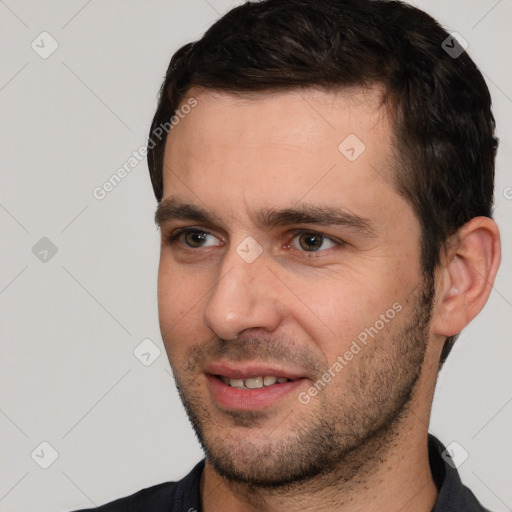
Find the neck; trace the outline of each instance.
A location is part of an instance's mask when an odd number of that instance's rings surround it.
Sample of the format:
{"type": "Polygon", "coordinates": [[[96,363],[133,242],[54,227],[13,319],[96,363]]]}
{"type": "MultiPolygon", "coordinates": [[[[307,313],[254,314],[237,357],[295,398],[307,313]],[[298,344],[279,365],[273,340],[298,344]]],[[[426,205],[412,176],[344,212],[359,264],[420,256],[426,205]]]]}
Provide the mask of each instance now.
{"type": "Polygon", "coordinates": [[[314,510],[319,512],[336,509],[341,512],[374,512],[386,510],[414,510],[418,512],[431,512],[437,496],[437,490],[431,474],[428,456],[427,433],[427,422],[420,421],[417,415],[412,414],[384,432],[380,432],[344,457],[335,471],[317,476],[308,480],[281,487],[265,488],[229,481],[217,474],[207,460],[201,482],[201,494],[204,512],[268,512],[281,511],[285,508],[296,511],[314,510]],[[418,429],[419,420],[424,427],[418,429]]]}

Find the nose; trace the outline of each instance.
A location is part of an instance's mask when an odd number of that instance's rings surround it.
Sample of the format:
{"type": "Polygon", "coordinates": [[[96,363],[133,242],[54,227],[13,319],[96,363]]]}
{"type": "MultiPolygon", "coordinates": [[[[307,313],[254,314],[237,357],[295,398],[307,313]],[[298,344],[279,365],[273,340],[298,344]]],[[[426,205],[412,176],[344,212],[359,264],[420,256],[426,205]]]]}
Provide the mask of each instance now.
{"type": "Polygon", "coordinates": [[[280,310],[278,298],[276,291],[276,277],[269,268],[264,252],[254,261],[248,263],[236,252],[236,248],[230,248],[224,257],[221,267],[220,273],[208,299],[204,310],[203,321],[220,339],[229,340],[236,339],[240,333],[247,329],[258,328],[270,332],[274,331],[278,327],[280,320],[280,310]]]}

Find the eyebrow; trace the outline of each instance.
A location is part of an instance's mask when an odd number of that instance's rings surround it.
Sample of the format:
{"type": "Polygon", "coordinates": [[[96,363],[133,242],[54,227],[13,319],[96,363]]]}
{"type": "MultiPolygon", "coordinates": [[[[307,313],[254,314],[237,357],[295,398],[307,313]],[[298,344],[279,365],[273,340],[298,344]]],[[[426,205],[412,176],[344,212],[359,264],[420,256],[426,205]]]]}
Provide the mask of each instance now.
{"type": "MultiPolygon", "coordinates": [[[[320,226],[343,226],[357,231],[366,236],[372,237],[377,234],[369,219],[355,214],[347,210],[323,205],[316,205],[302,204],[292,207],[279,209],[273,208],[256,212],[254,219],[259,226],[267,228],[297,224],[312,224],[320,226]]],[[[161,201],[158,206],[155,213],[155,222],[159,227],[171,220],[191,220],[195,222],[213,225],[218,225],[222,224],[219,218],[211,212],[201,207],[169,198],[161,201]]]]}

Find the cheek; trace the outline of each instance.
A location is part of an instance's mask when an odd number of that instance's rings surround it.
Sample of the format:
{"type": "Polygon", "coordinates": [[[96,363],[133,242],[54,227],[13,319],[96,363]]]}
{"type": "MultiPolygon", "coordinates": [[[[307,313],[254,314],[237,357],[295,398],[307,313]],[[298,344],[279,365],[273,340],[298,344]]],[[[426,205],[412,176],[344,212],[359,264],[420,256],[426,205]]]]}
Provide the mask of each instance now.
{"type": "Polygon", "coordinates": [[[206,274],[195,271],[188,272],[186,268],[179,268],[167,261],[161,259],[158,275],[158,306],[161,334],[168,353],[175,353],[184,350],[208,336],[207,329],[202,320],[206,297],[206,291],[212,287],[206,274]]]}
{"type": "Polygon", "coordinates": [[[403,306],[403,290],[406,286],[397,275],[393,276],[385,272],[378,272],[373,275],[352,273],[345,275],[325,275],[312,286],[308,283],[297,281],[292,285],[301,301],[293,300],[289,303],[290,311],[297,322],[301,324],[304,331],[322,353],[325,360],[330,363],[349,349],[353,341],[368,336],[368,329],[375,334],[375,330],[385,332],[391,327],[392,319],[396,317],[396,310],[403,306]]]}
{"type": "Polygon", "coordinates": [[[194,299],[195,295],[193,286],[182,272],[178,272],[165,262],[161,261],[158,276],[158,307],[160,324],[165,343],[169,337],[175,336],[186,322],[188,316],[193,314],[193,304],[198,301],[194,299]]]}
{"type": "Polygon", "coordinates": [[[171,271],[170,268],[161,261],[158,274],[158,304],[160,323],[164,323],[168,327],[176,322],[177,318],[185,312],[184,304],[179,302],[177,298],[182,291],[183,286],[182,279],[171,271]]]}

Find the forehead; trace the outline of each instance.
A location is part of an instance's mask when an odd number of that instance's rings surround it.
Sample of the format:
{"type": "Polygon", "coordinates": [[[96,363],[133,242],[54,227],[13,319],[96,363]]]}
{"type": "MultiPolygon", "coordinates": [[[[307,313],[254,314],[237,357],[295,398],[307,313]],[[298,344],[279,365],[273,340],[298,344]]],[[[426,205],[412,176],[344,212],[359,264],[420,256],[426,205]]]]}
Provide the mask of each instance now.
{"type": "Polygon", "coordinates": [[[336,141],[351,130],[356,135],[364,137],[371,131],[380,130],[380,136],[389,129],[388,110],[384,90],[378,86],[371,88],[356,87],[335,89],[311,88],[293,89],[281,91],[235,92],[216,91],[195,87],[191,88],[181,103],[182,106],[192,98],[196,100],[198,106],[185,116],[181,115],[180,126],[176,126],[169,138],[172,145],[172,138],[183,136],[197,138],[204,138],[201,142],[216,143],[236,142],[243,143],[290,143],[298,148],[313,149],[336,141]]]}
{"type": "Polygon", "coordinates": [[[295,204],[305,199],[309,202],[340,203],[353,211],[364,199],[401,200],[391,185],[392,147],[393,143],[391,125],[381,89],[355,88],[332,91],[312,89],[237,94],[192,88],[182,104],[194,97],[198,105],[189,111],[171,131],[167,139],[164,160],[164,198],[171,195],[185,201],[201,203],[213,209],[234,204],[236,198],[243,199],[244,205],[266,202],[268,206],[295,204]]]}

